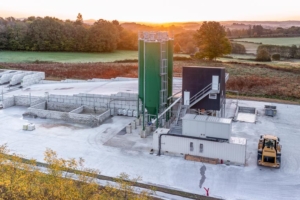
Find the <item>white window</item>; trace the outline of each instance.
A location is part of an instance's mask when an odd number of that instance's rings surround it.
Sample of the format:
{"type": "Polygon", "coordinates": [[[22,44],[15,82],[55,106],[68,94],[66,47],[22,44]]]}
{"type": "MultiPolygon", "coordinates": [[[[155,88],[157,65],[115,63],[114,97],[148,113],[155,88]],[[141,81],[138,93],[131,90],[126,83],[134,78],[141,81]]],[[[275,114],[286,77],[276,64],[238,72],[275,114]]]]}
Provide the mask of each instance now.
{"type": "Polygon", "coordinates": [[[190,142],[190,151],[193,151],[194,147],[193,149],[193,142],[190,142]]]}
{"type": "Polygon", "coordinates": [[[203,153],[203,144],[200,144],[200,150],[199,148],[200,153],[203,153]]]}
{"type": "Polygon", "coordinates": [[[219,76],[212,76],[212,90],[219,90],[219,76]]]}
{"type": "Polygon", "coordinates": [[[217,94],[213,93],[211,94],[209,94],[209,99],[217,99],[217,94]]]}

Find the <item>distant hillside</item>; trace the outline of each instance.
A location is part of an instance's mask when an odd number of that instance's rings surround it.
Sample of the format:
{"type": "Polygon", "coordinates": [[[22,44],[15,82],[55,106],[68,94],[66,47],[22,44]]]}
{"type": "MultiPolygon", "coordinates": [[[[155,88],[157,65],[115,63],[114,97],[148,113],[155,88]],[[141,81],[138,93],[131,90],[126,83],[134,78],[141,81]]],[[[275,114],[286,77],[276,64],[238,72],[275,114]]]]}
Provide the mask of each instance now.
{"type": "MultiPolygon", "coordinates": [[[[161,23],[157,23],[135,22],[120,22],[122,27],[129,30],[136,32],[141,31],[153,31],[157,29],[160,30],[167,30],[171,27],[175,28],[177,33],[179,30],[177,29],[186,30],[198,30],[202,23],[202,21],[198,21],[200,22],[179,22],[161,23]]],[[[227,28],[232,29],[230,30],[237,29],[248,29],[250,24],[251,26],[255,25],[260,25],[267,29],[276,29],[277,27],[288,28],[294,26],[299,26],[300,28],[300,21],[220,21],[221,24],[227,28]]],[[[92,25],[96,20],[92,19],[88,19],[90,20],[84,20],[84,23],[92,25]]]]}
{"type": "Polygon", "coordinates": [[[156,25],[153,24],[149,25],[151,24],[144,25],[146,24],[141,24],[133,22],[129,23],[121,23],[121,26],[125,29],[135,32],[144,31],[168,31],[173,33],[174,34],[180,33],[186,30],[188,30],[187,29],[177,25],[171,24],[162,24],[156,25]]]}
{"type": "Polygon", "coordinates": [[[130,30],[134,32],[143,31],[152,31],[155,29],[153,28],[155,27],[146,25],[135,23],[136,22],[131,22],[129,23],[122,23],[121,26],[125,29],[126,29],[130,30]]]}
{"type": "Polygon", "coordinates": [[[87,19],[89,20],[84,20],[84,23],[87,24],[91,25],[95,23],[93,22],[97,21],[93,19],[87,19]]]}

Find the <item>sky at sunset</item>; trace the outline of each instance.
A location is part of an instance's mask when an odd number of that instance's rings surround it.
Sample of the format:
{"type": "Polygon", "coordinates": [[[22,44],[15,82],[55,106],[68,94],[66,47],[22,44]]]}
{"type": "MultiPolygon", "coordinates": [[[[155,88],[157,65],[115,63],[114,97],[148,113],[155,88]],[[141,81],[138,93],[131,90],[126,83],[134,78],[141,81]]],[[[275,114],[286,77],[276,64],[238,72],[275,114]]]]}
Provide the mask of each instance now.
{"type": "Polygon", "coordinates": [[[83,16],[84,20],[91,19],[102,19],[111,20],[116,19],[120,21],[151,22],[160,23],[167,22],[201,21],[208,20],[225,21],[229,20],[244,21],[242,20],[253,21],[267,21],[300,20],[300,0],[273,1],[269,0],[254,0],[250,1],[232,0],[209,0],[205,1],[201,0],[151,0],[146,1],[142,0],[106,0],[108,1],[95,0],[74,1],[66,0],[8,0],[10,1],[0,0],[0,17],[6,17],[13,16],[17,18],[24,18],[30,16],[51,16],[63,19],[68,19],[75,20],[79,11],[83,16]]]}

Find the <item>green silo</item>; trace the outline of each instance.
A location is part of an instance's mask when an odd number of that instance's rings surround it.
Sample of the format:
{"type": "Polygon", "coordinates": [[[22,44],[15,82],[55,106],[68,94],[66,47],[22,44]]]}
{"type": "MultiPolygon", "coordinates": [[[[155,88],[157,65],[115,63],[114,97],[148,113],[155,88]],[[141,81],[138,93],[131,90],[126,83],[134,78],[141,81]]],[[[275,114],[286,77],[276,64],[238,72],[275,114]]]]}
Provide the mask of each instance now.
{"type": "MultiPolygon", "coordinates": [[[[173,66],[173,40],[169,39],[167,32],[143,32],[139,37],[139,97],[147,111],[151,118],[155,118],[168,107],[168,97],[172,96],[172,88],[173,66]]],[[[169,112],[162,118],[169,119],[169,112]]]]}

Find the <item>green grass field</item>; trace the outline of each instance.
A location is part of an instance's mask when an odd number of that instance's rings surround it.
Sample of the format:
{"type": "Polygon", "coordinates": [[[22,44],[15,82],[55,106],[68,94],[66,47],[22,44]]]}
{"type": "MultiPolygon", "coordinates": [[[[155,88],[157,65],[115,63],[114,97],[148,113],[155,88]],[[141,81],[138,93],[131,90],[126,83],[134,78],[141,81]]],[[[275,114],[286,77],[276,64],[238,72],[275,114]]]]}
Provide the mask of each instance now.
{"type": "Polygon", "coordinates": [[[88,53],[66,52],[40,52],[20,51],[0,51],[0,62],[17,63],[23,63],[39,61],[55,62],[68,63],[77,63],[100,62],[112,62],[118,60],[133,59],[137,59],[138,55],[137,51],[116,51],[112,53],[88,53]]]}
{"type": "Polygon", "coordinates": [[[244,41],[258,43],[273,45],[277,45],[288,46],[296,45],[299,46],[300,44],[300,37],[287,37],[285,38],[248,38],[234,39],[234,41],[238,41],[240,42],[244,41]]]}
{"type": "MultiPolygon", "coordinates": [[[[67,52],[42,52],[20,51],[0,51],[0,63],[30,63],[38,61],[54,62],[67,63],[78,63],[101,62],[113,62],[119,60],[134,59],[138,59],[138,51],[117,51],[110,53],[89,53],[67,52]]],[[[176,54],[173,56],[189,57],[189,55],[180,54],[176,54]]]]}
{"type": "Polygon", "coordinates": [[[258,46],[260,45],[255,43],[241,42],[236,42],[243,45],[243,47],[244,45],[246,49],[246,53],[249,54],[256,54],[258,46]]]}

